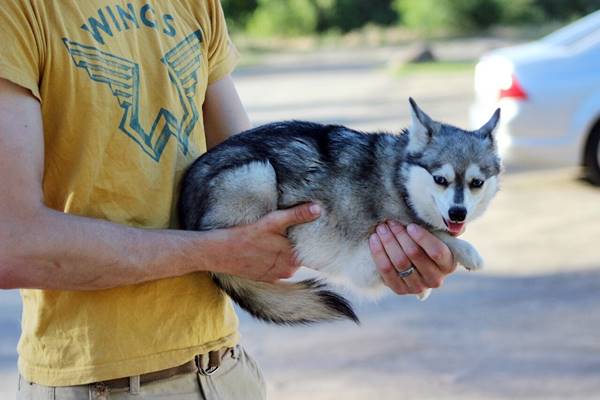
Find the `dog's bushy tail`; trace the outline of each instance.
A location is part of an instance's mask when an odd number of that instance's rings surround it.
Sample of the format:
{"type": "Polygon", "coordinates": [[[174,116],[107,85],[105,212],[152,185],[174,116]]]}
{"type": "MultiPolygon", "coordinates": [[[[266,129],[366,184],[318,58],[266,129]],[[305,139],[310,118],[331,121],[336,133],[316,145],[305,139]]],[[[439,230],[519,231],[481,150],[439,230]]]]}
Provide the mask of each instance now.
{"type": "Polygon", "coordinates": [[[343,297],[327,289],[324,284],[317,280],[311,279],[295,283],[285,282],[269,283],[254,281],[230,275],[213,273],[212,277],[216,284],[223,290],[242,308],[260,320],[285,325],[307,324],[322,321],[349,319],[358,324],[359,321],[349,302],[343,297]]]}

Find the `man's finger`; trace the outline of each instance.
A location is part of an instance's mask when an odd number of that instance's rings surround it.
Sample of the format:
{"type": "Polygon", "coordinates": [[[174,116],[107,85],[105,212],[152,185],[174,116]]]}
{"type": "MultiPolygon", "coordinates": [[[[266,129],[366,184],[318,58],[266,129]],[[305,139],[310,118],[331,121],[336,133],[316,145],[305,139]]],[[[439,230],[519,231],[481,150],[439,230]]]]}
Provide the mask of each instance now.
{"type": "Polygon", "coordinates": [[[452,254],[447,246],[442,241],[426,230],[419,226],[411,223],[406,229],[409,235],[425,252],[443,273],[451,273],[456,267],[452,254]]]}
{"type": "Polygon", "coordinates": [[[284,210],[278,210],[269,214],[268,219],[268,223],[276,230],[281,233],[284,233],[290,226],[310,222],[318,218],[320,214],[321,210],[320,206],[314,203],[307,203],[284,210]]]}
{"type": "Polygon", "coordinates": [[[407,230],[395,221],[390,221],[388,224],[392,230],[404,252],[416,268],[418,273],[411,274],[406,280],[407,284],[411,290],[411,293],[420,293],[425,287],[439,287],[442,283],[444,273],[434,260],[432,260],[421,246],[408,234],[407,230]]]}
{"type": "Polygon", "coordinates": [[[410,267],[411,263],[407,256],[404,253],[394,234],[386,224],[381,224],[377,227],[376,231],[390,260],[397,271],[402,271],[410,267]]]}
{"type": "Polygon", "coordinates": [[[381,241],[377,234],[372,234],[369,240],[369,245],[372,256],[378,270],[385,284],[398,294],[408,294],[408,288],[402,279],[398,276],[398,272],[392,264],[392,263],[389,259],[381,241]]]}

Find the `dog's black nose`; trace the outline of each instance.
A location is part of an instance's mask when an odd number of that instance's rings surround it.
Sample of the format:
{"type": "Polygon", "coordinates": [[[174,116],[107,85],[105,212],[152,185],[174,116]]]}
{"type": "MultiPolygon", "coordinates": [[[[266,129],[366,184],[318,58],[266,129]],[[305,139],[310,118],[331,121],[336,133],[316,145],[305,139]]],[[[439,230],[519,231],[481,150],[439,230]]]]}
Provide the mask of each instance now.
{"type": "Polygon", "coordinates": [[[466,219],[467,212],[466,208],[462,207],[458,207],[454,206],[456,207],[451,207],[449,210],[449,217],[452,222],[462,222],[466,219]]]}

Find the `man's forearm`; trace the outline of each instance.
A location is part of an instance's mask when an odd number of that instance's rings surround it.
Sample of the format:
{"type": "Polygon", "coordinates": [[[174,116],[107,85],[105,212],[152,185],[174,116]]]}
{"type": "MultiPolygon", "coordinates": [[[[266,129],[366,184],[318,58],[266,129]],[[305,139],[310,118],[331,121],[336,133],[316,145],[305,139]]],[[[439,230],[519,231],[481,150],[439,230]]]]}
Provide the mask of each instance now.
{"type": "Polygon", "coordinates": [[[0,230],[0,288],[31,288],[65,290],[94,290],[134,284],[157,279],[182,275],[207,268],[214,243],[209,239],[216,234],[170,230],[151,230],[132,228],[100,220],[69,215],[46,208],[42,208],[29,218],[20,218],[18,223],[3,221],[4,227],[10,226],[10,230],[0,230]]]}

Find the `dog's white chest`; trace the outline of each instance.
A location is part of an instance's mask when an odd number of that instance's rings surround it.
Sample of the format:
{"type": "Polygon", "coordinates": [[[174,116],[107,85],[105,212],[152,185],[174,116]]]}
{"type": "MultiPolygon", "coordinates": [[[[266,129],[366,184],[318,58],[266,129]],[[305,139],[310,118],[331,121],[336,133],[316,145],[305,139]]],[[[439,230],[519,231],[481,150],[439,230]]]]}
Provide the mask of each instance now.
{"type": "Polygon", "coordinates": [[[354,242],[341,238],[338,232],[329,228],[319,221],[295,227],[290,232],[290,236],[295,245],[296,250],[303,265],[326,275],[334,281],[352,290],[368,296],[379,296],[384,286],[380,276],[377,271],[369,249],[367,239],[359,242],[354,242]]]}

